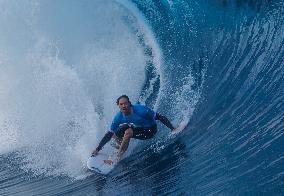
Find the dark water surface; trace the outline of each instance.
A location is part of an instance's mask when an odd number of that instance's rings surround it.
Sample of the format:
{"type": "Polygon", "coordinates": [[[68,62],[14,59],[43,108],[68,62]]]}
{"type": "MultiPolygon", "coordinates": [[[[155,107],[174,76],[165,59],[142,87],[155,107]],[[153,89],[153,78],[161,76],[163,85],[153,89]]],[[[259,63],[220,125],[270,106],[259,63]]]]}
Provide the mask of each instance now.
{"type": "Polygon", "coordinates": [[[230,0],[124,1],[9,1],[1,0],[0,5],[0,97],[0,143],[0,195],[284,195],[284,16],[284,2],[280,0],[263,1],[243,0],[230,0]],[[187,128],[176,137],[168,136],[169,131],[160,124],[157,138],[146,142],[133,142],[129,153],[110,174],[106,176],[86,171],[85,161],[100,139],[116,111],[115,98],[125,92],[134,101],[139,101],[167,115],[176,125],[182,121],[189,121],[187,128]]]}

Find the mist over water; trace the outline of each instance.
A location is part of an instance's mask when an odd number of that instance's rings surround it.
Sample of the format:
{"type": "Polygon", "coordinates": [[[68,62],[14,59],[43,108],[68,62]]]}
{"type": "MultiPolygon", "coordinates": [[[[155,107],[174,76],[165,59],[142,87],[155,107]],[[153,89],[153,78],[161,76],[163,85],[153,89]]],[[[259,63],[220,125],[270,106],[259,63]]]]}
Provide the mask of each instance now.
{"type": "Polygon", "coordinates": [[[112,118],[117,110],[115,103],[116,97],[122,94],[127,94],[134,100],[138,101],[139,95],[144,85],[146,61],[152,58],[153,66],[158,66],[158,50],[154,44],[148,47],[153,47],[151,56],[145,55],[142,47],[136,37],[139,32],[143,37],[145,46],[150,43],[150,36],[143,35],[143,25],[124,7],[112,1],[102,1],[68,2],[61,1],[56,4],[48,1],[18,2],[9,2],[2,1],[1,26],[7,28],[1,28],[1,92],[1,140],[2,144],[1,153],[7,153],[14,152],[23,159],[20,165],[24,170],[30,170],[36,174],[60,174],[73,175],[84,173],[85,161],[100,138],[108,128],[112,118]],[[132,28],[126,26],[131,22],[132,28]],[[104,13],[111,12],[111,15],[104,13]],[[17,43],[15,39],[20,39],[17,43]],[[31,14],[28,10],[32,10],[31,14]]]}
{"type": "Polygon", "coordinates": [[[283,195],[283,128],[284,58],[283,1],[215,1],[199,0],[157,1],[72,0],[52,1],[14,1],[0,0],[0,165],[0,194],[7,195],[117,195],[149,195],[153,194],[186,195],[283,195]],[[132,141],[127,155],[108,176],[86,172],[86,160],[109,127],[112,119],[117,111],[116,98],[122,94],[128,94],[132,102],[140,102],[166,115],[176,125],[189,122],[188,126],[179,136],[169,136],[169,130],[159,123],[159,131],[155,139],[143,142],[132,141]]]}

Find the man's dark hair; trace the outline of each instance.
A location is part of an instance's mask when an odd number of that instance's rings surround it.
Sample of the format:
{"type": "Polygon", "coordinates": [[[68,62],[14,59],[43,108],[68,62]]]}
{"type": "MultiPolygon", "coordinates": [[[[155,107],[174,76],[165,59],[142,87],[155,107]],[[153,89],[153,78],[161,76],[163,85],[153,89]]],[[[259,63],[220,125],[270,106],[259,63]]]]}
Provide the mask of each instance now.
{"type": "Polygon", "coordinates": [[[127,100],[130,104],[131,105],[132,105],[130,101],[128,96],[126,95],[121,95],[121,96],[117,98],[116,104],[118,105],[119,104],[119,100],[122,98],[126,98],[127,100]]]}

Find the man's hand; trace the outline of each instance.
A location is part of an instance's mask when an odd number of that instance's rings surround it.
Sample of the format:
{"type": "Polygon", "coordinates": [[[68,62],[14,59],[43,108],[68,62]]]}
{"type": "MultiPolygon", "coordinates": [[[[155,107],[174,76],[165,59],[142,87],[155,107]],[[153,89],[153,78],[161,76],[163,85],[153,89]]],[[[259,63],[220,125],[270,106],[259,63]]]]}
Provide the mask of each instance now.
{"type": "Polygon", "coordinates": [[[180,132],[186,128],[188,124],[188,122],[186,121],[184,121],[180,123],[178,127],[176,127],[173,131],[172,129],[172,134],[175,134],[180,132]]]}
{"type": "Polygon", "coordinates": [[[94,157],[97,156],[99,151],[96,149],[92,152],[92,155],[90,156],[94,157]]]}

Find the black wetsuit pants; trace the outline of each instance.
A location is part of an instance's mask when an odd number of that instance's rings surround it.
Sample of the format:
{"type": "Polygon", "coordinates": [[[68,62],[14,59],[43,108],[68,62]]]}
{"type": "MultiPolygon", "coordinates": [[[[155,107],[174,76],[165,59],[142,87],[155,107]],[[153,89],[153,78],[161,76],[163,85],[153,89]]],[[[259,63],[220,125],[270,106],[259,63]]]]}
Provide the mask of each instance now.
{"type": "Polygon", "coordinates": [[[125,123],[120,125],[116,133],[115,134],[118,138],[122,139],[126,130],[130,128],[134,129],[133,130],[133,134],[132,138],[143,140],[153,138],[157,131],[157,125],[155,125],[151,127],[136,127],[131,124],[130,124],[125,123]]]}

